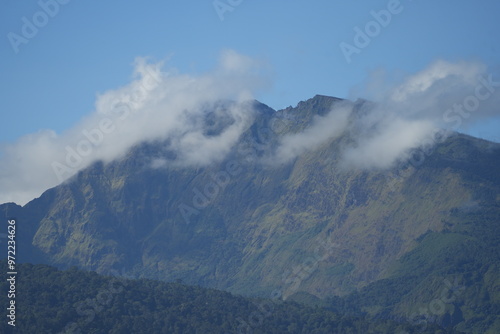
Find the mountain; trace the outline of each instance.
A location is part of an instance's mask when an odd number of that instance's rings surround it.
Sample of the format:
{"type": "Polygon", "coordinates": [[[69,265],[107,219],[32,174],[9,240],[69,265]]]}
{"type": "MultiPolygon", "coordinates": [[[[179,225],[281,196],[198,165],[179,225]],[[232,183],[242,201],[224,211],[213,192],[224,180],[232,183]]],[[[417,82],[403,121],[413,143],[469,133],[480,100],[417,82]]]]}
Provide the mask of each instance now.
{"type": "MultiPolygon", "coordinates": [[[[369,102],[363,101],[351,102],[325,96],[318,96],[278,112],[255,101],[256,118],[241,137],[237,146],[223,159],[203,167],[178,167],[167,162],[176,158],[165,142],[140,143],[122,159],[108,164],[97,162],[63,184],[49,190],[23,207],[10,203],[0,205],[0,211],[5,218],[16,218],[18,227],[19,259],[26,262],[45,263],[64,268],[73,266],[106,274],[114,270],[131,276],[172,281],[180,279],[189,284],[211,287],[249,296],[266,298],[278,294],[281,298],[318,305],[342,312],[379,318],[408,319],[423,328],[435,323],[466,332],[493,333],[500,331],[500,172],[500,145],[457,133],[442,140],[430,149],[414,152],[420,159],[401,164],[389,170],[347,169],[341,167],[341,149],[352,142],[353,132],[333,138],[287,162],[268,161],[272,151],[285,136],[303,131],[319,116],[327,115],[332,105],[348,103],[355,107],[350,121],[369,111],[369,102]]],[[[222,128],[207,115],[208,131],[218,134],[222,128]]]]}

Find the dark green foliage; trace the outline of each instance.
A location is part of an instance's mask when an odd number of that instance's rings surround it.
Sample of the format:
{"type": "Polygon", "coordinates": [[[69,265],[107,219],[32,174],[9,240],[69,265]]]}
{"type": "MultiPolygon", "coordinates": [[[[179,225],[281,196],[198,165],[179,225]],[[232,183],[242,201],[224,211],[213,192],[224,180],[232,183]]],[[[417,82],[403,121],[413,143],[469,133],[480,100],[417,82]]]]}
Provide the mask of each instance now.
{"type": "MultiPolygon", "coordinates": [[[[282,302],[278,300],[251,299],[232,295],[226,292],[198,287],[187,286],[179,283],[168,283],[149,280],[131,280],[115,277],[105,277],[92,272],[86,272],[75,269],[61,271],[46,265],[20,264],[18,268],[17,318],[15,331],[3,321],[0,325],[0,333],[125,333],[198,333],[202,334],[215,333],[219,334],[232,333],[319,333],[419,333],[437,333],[438,327],[432,326],[421,332],[415,327],[386,320],[382,321],[368,320],[349,316],[345,317],[318,307],[309,307],[293,302],[282,302]]],[[[7,289],[6,282],[2,281],[0,289],[3,296],[7,289]]],[[[0,267],[6,267],[5,261],[0,261],[0,267]]],[[[441,333],[454,333],[451,331],[441,331],[441,333]]]]}

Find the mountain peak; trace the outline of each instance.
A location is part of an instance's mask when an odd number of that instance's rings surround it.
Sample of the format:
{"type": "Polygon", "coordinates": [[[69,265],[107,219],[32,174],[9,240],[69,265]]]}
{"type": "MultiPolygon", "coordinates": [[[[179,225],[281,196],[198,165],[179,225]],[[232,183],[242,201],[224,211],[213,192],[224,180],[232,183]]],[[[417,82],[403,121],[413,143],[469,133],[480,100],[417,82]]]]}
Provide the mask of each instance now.
{"type": "Polygon", "coordinates": [[[303,110],[303,109],[316,110],[321,110],[321,112],[328,111],[332,104],[338,102],[343,101],[343,99],[335,97],[317,94],[313,97],[306,100],[298,102],[295,107],[290,106],[284,109],[278,110],[281,111],[288,112],[294,109],[298,109],[303,110]]]}

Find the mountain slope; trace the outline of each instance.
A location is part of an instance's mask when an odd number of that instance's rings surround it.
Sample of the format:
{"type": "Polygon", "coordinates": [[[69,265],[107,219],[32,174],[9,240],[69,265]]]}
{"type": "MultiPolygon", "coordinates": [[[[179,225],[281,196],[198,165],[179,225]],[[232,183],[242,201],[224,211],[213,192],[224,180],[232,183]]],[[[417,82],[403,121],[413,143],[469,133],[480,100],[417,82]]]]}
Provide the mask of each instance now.
{"type": "MultiPolygon", "coordinates": [[[[17,216],[21,228],[26,261],[44,262],[63,267],[74,266],[106,273],[113,269],[137,276],[167,280],[182,279],[187,283],[213,287],[253,296],[269,297],[276,288],[284,297],[305,300],[346,295],[347,303],[363,302],[353,310],[377,316],[410,317],[420,303],[428,304],[439,296],[443,281],[458,281],[466,287],[454,304],[463,311],[452,325],[472,326],[469,330],[475,330],[475,319],[494,314],[499,296],[498,222],[500,215],[500,145],[458,134],[449,137],[419,164],[409,164],[387,171],[346,169],[341,167],[341,149],[350,143],[349,134],[328,140],[314,150],[307,151],[288,163],[261,164],[258,160],[267,157],[283,136],[303,130],[319,115],[327,114],[332,104],[346,102],[330,97],[317,97],[277,112],[256,102],[257,117],[227,157],[206,167],[175,168],[171,167],[153,168],[154,162],[165,158],[165,143],[157,142],[139,144],[123,159],[109,164],[97,163],[75,176],[71,181],[49,190],[22,208],[8,203],[0,207],[7,217],[17,216]],[[486,295],[483,299],[468,298],[478,291],[486,295]],[[379,291],[386,291],[380,298],[371,298],[379,291]]],[[[498,323],[495,316],[479,326],[495,329],[498,323]]],[[[365,101],[355,103],[356,111],[362,112],[365,101]]]]}

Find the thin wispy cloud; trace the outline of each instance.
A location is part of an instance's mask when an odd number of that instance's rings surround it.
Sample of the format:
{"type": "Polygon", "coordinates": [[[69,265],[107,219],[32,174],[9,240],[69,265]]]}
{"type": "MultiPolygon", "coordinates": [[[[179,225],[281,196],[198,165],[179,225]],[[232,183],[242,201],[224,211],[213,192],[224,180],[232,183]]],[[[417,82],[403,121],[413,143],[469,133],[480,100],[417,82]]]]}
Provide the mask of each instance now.
{"type": "Polygon", "coordinates": [[[307,151],[313,150],[328,140],[334,139],[341,136],[347,128],[349,116],[352,111],[352,103],[336,103],[327,115],[323,116],[315,116],[310,126],[298,133],[285,135],[280,141],[278,146],[272,158],[268,158],[268,162],[271,161],[280,164],[288,162],[307,151]]]}

